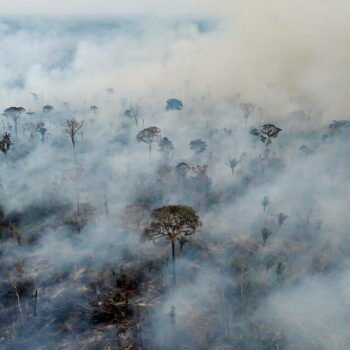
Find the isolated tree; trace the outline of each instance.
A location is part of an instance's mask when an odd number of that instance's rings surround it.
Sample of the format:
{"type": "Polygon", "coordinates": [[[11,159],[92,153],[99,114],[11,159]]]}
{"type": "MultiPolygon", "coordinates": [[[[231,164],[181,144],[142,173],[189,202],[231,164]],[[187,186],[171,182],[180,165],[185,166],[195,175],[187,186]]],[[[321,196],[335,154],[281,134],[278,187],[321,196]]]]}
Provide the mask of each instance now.
{"type": "Polygon", "coordinates": [[[41,135],[41,142],[44,143],[45,134],[47,133],[47,128],[45,128],[45,123],[41,122],[37,124],[36,128],[37,132],[39,132],[41,135]]]}
{"type": "Polygon", "coordinates": [[[245,102],[247,103],[242,103],[239,105],[244,115],[245,119],[245,124],[247,124],[247,121],[249,117],[254,111],[256,107],[255,105],[249,102],[245,102]]]}
{"type": "Polygon", "coordinates": [[[194,234],[201,223],[199,216],[196,214],[195,210],[190,207],[181,205],[169,205],[153,210],[151,214],[151,223],[144,231],[145,237],[151,240],[164,239],[170,240],[172,249],[173,281],[176,285],[175,255],[175,241],[182,236],[188,236],[194,234]]]}
{"type": "Polygon", "coordinates": [[[12,144],[11,137],[11,135],[9,133],[5,132],[5,133],[0,141],[0,149],[3,154],[5,154],[6,160],[7,158],[7,154],[12,144]]]}
{"type": "Polygon", "coordinates": [[[45,113],[49,113],[53,111],[53,106],[49,105],[44,105],[42,111],[45,113]]]}
{"type": "Polygon", "coordinates": [[[70,118],[72,119],[67,119],[64,124],[65,128],[64,131],[70,136],[72,144],[75,161],[76,161],[76,154],[75,149],[76,139],[76,135],[80,129],[84,126],[84,121],[78,121],[74,118],[70,118]]]}
{"type": "Polygon", "coordinates": [[[90,108],[93,113],[96,114],[98,110],[98,107],[94,105],[93,104],[90,108]]]}
{"type": "Polygon", "coordinates": [[[138,143],[143,142],[149,145],[149,151],[150,165],[151,163],[152,142],[160,142],[161,138],[161,132],[159,128],[157,127],[149,127],[145,129],[144,129],[137,134],[136,139],[138,143]]]}
{"type": "Polygon", "coordinates": [[[231,159],[233,160],[230,160],[229,165],[232,173],[233,175],[234,170],[239,163],[240,161],[235,159],[231,159]]]}
{"type": "Polygon", "coordinates": [[[287,215],[282,212],[276,215],[279,227],[283,226],[282,225],[288,217],[288,215],[287,215]]]}
{"type": "Polygon", "coordinates": [[[263,208],[265,212],[267,206],[272,202],[270,201],[268,196],[264,196],[262,200],[261,199],[261,203],[263,207],[263,208]]]}
{"type": "Polygon", "coordinates": [[[265,144],[266,148],[272,143],[272,138],[276,138],[282,129],[275,126],[276,125],[270,124],[264,124],[259,131],[257,128],[252,128],[250,129],[250,133],[254,136],[258,136],[263,143],[265,144]]]}
{"type": "Polygon", "coordinates": [[[17,139],[18,133],[18,121],[23,112],[25,112],[25,109],[22,107],[11,107],[4,110],[3,116],[9,117],[13,119],[15,126],[15,133],[17,139]]]}
{"type": "Polygon", "coordinates": [[[261,231],[261,235],[263,240],[263,246],[265,246],[266,242],[268,239],[272,234],[272,232],[265,228],[264,227],[261,231]]]}
{"type": "Polygon", "coordinates": [[[281,129],[272,124],[264,124],[261,129],[261,141],[265,143],[266,147],[268,147],[272,142],[271,138],[276,138],[281,130],[283,129],[281,129]]]}
{"type": "Polygon", "coordinates": [[[166,102],[166,108],[165,106],[166,111],[174,110],[178,110],[179,111],[183,109],[183,105],[182,101],[181,101],[177,99],[168,99],[166,102]]]}
{"type": "Polygon", "coordinates": [[[265,266],[266,270],[266,272],[270,272],[268,271],[275,265],[276,261],[275,257],[271,256],[266,257],[263,261],[263,265],[265,266]]]}
{"type": "Polygon", "coordinates": [[[191,150],[195,151],[196,154],[200,154],[206,151],[207,147],[207,143],[203,140],[201,139],[202,138],[191,141],[190,144],[191,150]]]}
{"type": "Polygon", "coordinates": [[[138,128],[138,124],[140,116],[141,107],[138,105],[132,105],[124,112],[124,116],[130,119],[133,119],[137,128],[138,128]]]}

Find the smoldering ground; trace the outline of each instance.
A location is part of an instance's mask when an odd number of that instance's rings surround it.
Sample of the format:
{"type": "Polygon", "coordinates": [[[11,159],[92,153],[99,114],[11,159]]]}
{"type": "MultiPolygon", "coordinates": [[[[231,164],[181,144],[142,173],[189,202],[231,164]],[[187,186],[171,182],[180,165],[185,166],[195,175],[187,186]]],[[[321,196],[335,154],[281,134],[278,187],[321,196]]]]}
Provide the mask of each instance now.
{"type": "Polygon", "coordinates": [[[13,144],[6,157],[2,153],[1,172],[1,346],[5,349],[73,349],[79,347],[90,349],[204,349],[348,349],[346,299],[349,243],[347,210],[349,194],[348,127],[346,123],[329,125],[332,120],[346,119],[347,50],[344,44],[348,26],[343,17],[345,4],[339,1],[338,7],[326,2],[303,7],[297,2],[269,2],[262,4],[253,1],[246,4],[208,3],[193,18],[161,16],[102,18],[6,17],[1,20],[1,109],[20,105],[33,114],[21,113],[16,138],[13,118],[2,116],[2,133],[11,132],[13,144]],[[201,228],[185,242],[176,242],[177,286],[172,286],[171,249],[168,242],[143,241],[142,231],[149,223],[151,210],[169,204],[183,204],[195,208],[202,220],[201,228]],[[172,140],[173,149],[160,153],[158,143],[153,144],[150,158],[148,145],[136,142],[137,132],[149,126],[159,126],[162,136],[172,140]],[[250,129],[259,128],[265,123],[274,123],[283,130],[267,147],[250,129]],[[76,157],[63,125],[69,117],[86,122],[77,137],[76,157]],[[184,106],[183,110],[165,111],[167,98],[180,98],[184,106]],[[141,108],[138,124],[124,114],[126,110],[137,103],[141,108]],[[255,108],[246,122],[241,107],[244,102],[254,102],[255,108]],[[190,147],[190,142],[199,139],[205,142],[200,153],[190,147]],[[36,125],[45,122],[46,136],[42,139],[36,125]],[[188,166],[183,174],[176,169],[180,162],[188,166]],[[53,105],[52,112],[42,112],[42,106],[53,105]],[[331,66],[329,52],[336,63],[331,66]]]}

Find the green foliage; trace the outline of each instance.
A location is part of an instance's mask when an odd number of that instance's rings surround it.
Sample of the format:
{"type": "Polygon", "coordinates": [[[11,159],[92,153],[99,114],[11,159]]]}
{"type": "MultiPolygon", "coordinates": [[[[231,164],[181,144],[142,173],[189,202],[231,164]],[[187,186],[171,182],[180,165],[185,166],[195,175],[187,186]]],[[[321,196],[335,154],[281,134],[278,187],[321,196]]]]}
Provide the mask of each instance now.
{"type": "Polygon", "coordinates": [[[169,205],[153,210],[151,214],[151,223],[144,231],[146,238],[154,240],[160,238],[166,238],[170,240],[175,240],[178,236],[182,235],[186,236],[194,234],[196,230],[201,224],[200,219],[193,208],[187,206],[177,205],[169,205]]]}
{"type": "Polygon", "coordinates": [[[265,228],[264,227],[261,231],[261,233],[263,241],[263,245],[264,247],[266,242],[270,236],[271,234],[272,236],[272,232],[265,228]]]}
{"type": "Polygon", "coordinates": [[[266,257],[263,261],[263,265],[265,266],[267,272],[269,272],[270,269],[275,265],[276,261],[275,257],[274,257],[268,256],[270,257],[266,257]]]}

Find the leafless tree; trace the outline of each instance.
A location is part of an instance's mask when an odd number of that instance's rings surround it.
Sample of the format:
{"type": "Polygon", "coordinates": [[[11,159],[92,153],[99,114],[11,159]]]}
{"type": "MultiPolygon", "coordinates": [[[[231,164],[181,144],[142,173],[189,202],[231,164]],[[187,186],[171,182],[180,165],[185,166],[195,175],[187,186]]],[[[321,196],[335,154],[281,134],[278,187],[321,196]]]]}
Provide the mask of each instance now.
{"type": "Polygon", "coordinates": [[[247,121],[249,117],[254,111],[256,106],[253,104],[249,102],[245,102],[247,103],[242,103],[241,102],[240,107],[243,112],[245,118],[245,122],[247,125],[247,121]]]}
{"type": "Polygon", "coordinates": [[[74,118],[70,118],[72,119],[67,119],[64,124],[65,128],[64,131],[70,136],[73,148],[73,150],[75,161],[76,161],[75,145],[76,143],[76,135],[80,129],[84,126],[84,121],[78,121],[74,118]]]}
{"type": "Polygon", "coordinates": [[[202,224],[199,217],[193,208],[187,206],[177,205],[169,205],[153,210],[151,214],[151,222],[149,226],[144,229],[145,237],[154,241],[155,240],[165,238],[171,242],[172,250],[173,274],[173,281],[176,285],[175,255],[175,241],[182,236],[188,236],[194,234],[199,226],[202,224]]]}
{"type": "MultiPolygon", "coordinates": [[[[130,108],[125,111],[124,116],[134,120],[135,123],[137,128],[138,128],[138,123],[140,115],[141,107],[138,105],[131,105],[130,108]]],[[[144,121],[142,117],[141,116],[143,123],[144,125],[144,121]]]]}
{"type": "Polygon", "coordinates": [[[159,128],[157,127],[151,127],[144,129],[137,134],[136,138],[137,142],[143,142],[149,145],[149,151],[150,163],[151,165],[151,161],[152,143],[155,142],[160,142],[161,140],[161,132],[159,128]]]}

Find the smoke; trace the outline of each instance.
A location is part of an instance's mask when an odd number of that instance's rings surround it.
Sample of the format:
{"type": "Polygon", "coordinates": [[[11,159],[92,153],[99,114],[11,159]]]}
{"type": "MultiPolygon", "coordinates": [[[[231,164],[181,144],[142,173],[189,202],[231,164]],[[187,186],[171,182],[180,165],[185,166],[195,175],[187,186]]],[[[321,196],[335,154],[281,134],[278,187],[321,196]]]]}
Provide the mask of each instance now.
{"type": "MultiPolygon", "coordinates": [[[[47,97],[62,95],[67,99],[80,85],[89,86],[94,92],[112,84],[119,91],[135,91],[140,95],[149,94],[151,88],[168,93],[178,91],[187,94],[202,94],[204,89],[209,89],[214,97],[228,99],[239,93],[247,100],[254,100],[270,114],[281,118],[281,114],[300,108],[313,108],[317,113],[322,112],[326,120],[331,120],[334,113],[344,117],[347,112],[348,83],[347,64],[349,57],[348,42],[349,24],[346,16],[348,4],[343,0],[332,1],[283,1],[271,0],[262,2],[251,0],[243,3],[235,1],[216,1],[176,3],[167,4],[155,2],[144,3],[128,2],[128,5],[109,2],[103,4],[87,1],[75,6],[72,2],[46,5],[46,3],[30,4],[31,13],[88,15],[92,13],[125,14],[142,15],[143,24],[137,23],[138,32],[130,25],[126,34],[129,40],[122,38],[111,28],[95,41],[93,31],[89,35],[89,39],[77,42],[73,39],[62,37],[56,27],[43,25],[42,30],[31,36],[30,45],[23,30],[9,36],[3,46],[6,50],[5,61],[10,59],[17,72],[25,64],[25,83],[31,90],[48,85],[47,97]],[[181,14],[211,19],[218,24],[216,29],[204,35],[192,24],[165,27],[166,19],[181,14]],[[64,60],[70,61],[70,65],[63,71],[53,63],[46,75],[42,59],[59,62],[64,65],[64,60]],[[155,21],[150,12],[168,15],[155,21]],[[61,56],[62,49],[66,52],[66,57],[61,56]],[[49,40],[44,33],[50,33],[49,40]],[[132,33],[140,35],[131,38],[132,33]],[[25,57],[25,61],[17,57],[25,57]]],[[[12,8],[20,8],[14,3],[5,2],[4,13],[10,13],[12,8]]],[[[7,68],[2,75],[6,77],[10,74],[7,68]]],[[[28,8],[20,6],[24,15],[28,8]]],[[[25,19],[26,24],[34,19],[25,19]]]]}
{"type": "Polygon", "coordinates": [[[176,349],[175,344],[194,349],[217,349],[221,348],[285,350],[347,349],[346,327],[350,316],[346,313],[349,254],[348,227],[349,170],[347,127],[327,128],[330,121],[347,117],[348,73],[348,37],[347,4],[343,1],[239,1],[134,2],[89,1],[50,3],[33,0],[20,6],[17,1],[2,3],[2,14],[18,13],[18,17],[2,17],[0,21],[0,109],[21,105],[34,114],[21,114],[16,136],[12,117],[1,116],[0,132],[11,132],[13,143],[6,157],[0,153],[1,205],[2,210],[0,258],[1,287],[0,340],[10,349],[20,348],[22,339],[35,339],[26,348],[122,348],[121,340],[129,337],[146,348],[176,349]],[[150,210],[168,204],[189,205],[197,211],[203,222],[201,229],[180,248],[176,241],[178,286],[171,286],[170,242],[142,242],[142,230],[149,222],[150,210]],[[173,142],[174,150],[161,152],[155,142],[150,155],[147,144],[135,142],[137,133],[148,126],[156,126],[173,142]],[[268,144],[249,132],[252,127],[259,129],[264,122],[273,122],[283,131],[268,144]],[[63,125],[65,120],[72,117],[85,122],[74,150],[63,125]],[[179,98],[185,107],[180,111],[165,111],[168,98],[179,98]],[[141,107],[138,125],[124,111],[136,104],[141,107]],[[252,102],[256,107],[246,122],[240,106],[244,102],[252,102]],[[206,141],[206,151],[195,153],[189,143],[199,139],[206,141]],[[39,290],[37,317],[33,316],[32,295],[39,290]],[[181,161],[188,164],[187,174],[180,174],[175,168],[181,161]],[[38,123],[45,123],[46,133],[42,139],[37,129],[38,123]],[[45,113],[41,108],[48,103],[53,106],[53,112],[45,113]],[[269,197],[266,209],[262,206],[263,197],[269,197]],[[264,242],[263,228],[270,233],[264,242]],[[281,214],[286,216],[285,222],[278,221],[281,214]]]}

